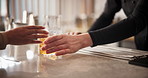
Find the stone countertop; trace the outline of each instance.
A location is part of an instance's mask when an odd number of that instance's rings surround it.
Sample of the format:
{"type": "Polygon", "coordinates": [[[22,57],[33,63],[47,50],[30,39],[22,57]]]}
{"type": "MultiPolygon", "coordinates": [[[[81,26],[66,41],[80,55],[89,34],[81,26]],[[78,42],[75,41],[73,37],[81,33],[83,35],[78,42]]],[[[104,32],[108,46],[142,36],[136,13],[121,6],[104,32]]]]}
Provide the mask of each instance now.
{"type": "Polygon", "coordinates": [[[0,77],[3,78],[148,78],[148,68],[137,66],[129,64],[127,60],[113,58],[107,57],[109,56],[123,58],[127,58],[127,59],[132,56],[139,55],[148,54],[148,52],[141,51],[137,50],[122,48],[113,47],[101,46],[96,46],[98,47],[91,48],[89,47],[81,50],[74,54],[70,54],[62,56],[62,58],[55,60],[50,60],[47,56],[41,55],[37,55],[36,53],[32,59],[28,59],[26,58],[20,61],[15,61],[15,62],[7,60],[5,60],[2,58],[1,57],[0,66],[0,77]]]}

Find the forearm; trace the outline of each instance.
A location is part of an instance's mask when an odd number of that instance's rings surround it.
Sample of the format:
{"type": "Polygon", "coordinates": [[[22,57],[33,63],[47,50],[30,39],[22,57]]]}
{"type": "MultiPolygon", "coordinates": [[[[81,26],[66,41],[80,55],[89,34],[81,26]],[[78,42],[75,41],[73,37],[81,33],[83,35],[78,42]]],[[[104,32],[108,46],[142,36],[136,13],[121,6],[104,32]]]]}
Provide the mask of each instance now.
{"type": "Polygon", "coordinates": [[[127,38],[135,35],[141,31],[146,26],[144,21],[140,18],[136,18],[132,17],[133,18],[130,18],[123,20],[120,22],[116,24],[112,25],[109,26],[100,30],[92,31],[89,32],[89,33],[91,37],[93,42],[93,46],[105,44],[116,42],[127,38]],[[142,26],[137,30],[137,26],[138,28],[137,24],[138,25],[142,26]]]}
{"type": "Polygon", "coordinates": [[[92,31],[100,29],[106,27],[111,24],[113,19],[114,19],[115,13],[118,13],[116,12],[120,11],[121,7],[121,3],[120,0],[105,0],[108,2],[106,2],[104,10],[102,14],[101,15],[92,26],[88,31],[92,31]]]}
{"type": "Polygon", "coordinates": [[[148,17],[148,13],[147,9],[148,9],[147,3],[148,1],[146,0],[141,0],[134,10],[133,12],[127,19],[123,20],[116,24],[108,26],[108,27],[98,30],[94,31],[90,31],[89,33],[91,37],[93,42],[93,46],[104,44],[112,43],[118,41],[122,40],[129,37],[133,36],[137,34],[144,29],[147,25],[148,17]]]}
{"type": "Polygon", "coordinates": [[[115,14],[107,13],[102,13],[102,14],[94,23],[88,31],[92,31],[100,29],[105,27],[111,24],[115,14]]]}
{"type": "Polygon", "coordinates": [[[0,50],[5,49],[8,42],[6,35],[4,33],[0,33],[0,50]]]}

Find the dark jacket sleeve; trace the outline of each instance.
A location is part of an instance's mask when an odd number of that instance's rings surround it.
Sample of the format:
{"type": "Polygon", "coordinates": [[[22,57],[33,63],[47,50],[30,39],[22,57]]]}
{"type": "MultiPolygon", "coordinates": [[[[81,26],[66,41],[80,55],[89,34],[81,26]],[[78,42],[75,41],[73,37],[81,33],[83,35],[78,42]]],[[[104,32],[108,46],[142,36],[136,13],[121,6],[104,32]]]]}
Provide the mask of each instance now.
{"type": "Polygon", "coordinates": [[[111,24],[116,12],[118,12],[121,8],[121,4],[120,0],[107,0],[107,2],[106,2],[104,10],[100,17],[98,18],[88,31],[92,31],[100,29],[105,27],[111,24]]]}
{"type": "Polygon", "coordinates": [[[1,50],[5,49],[7,44],[8,44],[8,41],[6,35],[4,33],[0,32],[0,50],[1,50]]]}
{"type": "Polygon", "coordinates": [[[133,12],[128,18],[123,20],[116,24],[108,26],[99,30],[91,31],[89,33],[91,37],[93,42],[93,46],[104,44],[110,43],[125,39],[126,38],[136,35],[138,33],[143,29],[144,29],[145,26],[147,26],[148,20],[148,0],[140,0],[133,12]]]}

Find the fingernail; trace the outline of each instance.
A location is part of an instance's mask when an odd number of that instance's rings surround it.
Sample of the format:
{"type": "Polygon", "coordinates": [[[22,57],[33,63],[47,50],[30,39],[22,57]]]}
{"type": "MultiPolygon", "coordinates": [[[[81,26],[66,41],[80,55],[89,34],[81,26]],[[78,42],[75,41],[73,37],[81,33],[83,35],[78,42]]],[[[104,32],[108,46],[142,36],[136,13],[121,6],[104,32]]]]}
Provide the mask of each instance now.
{"type": "Polygon", "coordinates": [[[47,32],[48,34],[48,31],[44,31],[47,32]]]}
{"type": "Polygon", "coordinates": [[[45,50],[45,47],[42,47],[41,50],[45,50]]]}
{"type": "Polygon", "coordinates": [[[46,41],[42,42],[45,44],[48,44],[48,42],[46,41]]]}
{"type": "Polygon", "coordinates": [[[46,28],[42,26],[39,28],[44,29],[46,28]]]}
{"type": "Polygon", "coordinates": [[[40,27],[45,28],[44,26],[40,26],[40,27]]]}

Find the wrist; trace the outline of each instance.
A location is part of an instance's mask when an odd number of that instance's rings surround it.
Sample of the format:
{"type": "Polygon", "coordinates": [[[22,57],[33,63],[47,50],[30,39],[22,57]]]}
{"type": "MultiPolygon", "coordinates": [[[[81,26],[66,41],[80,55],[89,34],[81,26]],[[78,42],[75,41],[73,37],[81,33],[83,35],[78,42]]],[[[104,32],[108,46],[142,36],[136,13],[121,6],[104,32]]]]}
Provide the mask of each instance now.
{"type": "Polygon", "coordinates": [[[92,40],[89,34],[88,33],[84,33],[77,36],[82,37],[80,38],[81,40],[81,44],[82,42],[81,47],[84,48],[90,46],[94,45],[93,44],[92,40]]]}
{"type": "Polygon", "coordinates": [[[3,33],[0,33],[0,41],[1,45],[0,43],[0,49],[5,49],[8,43],[7,36],[6,38],[5,32],[1,32],[3,33]]]}
{"type": "Polygon", "coordinates": [[[6,45],[10,43],[9,42],[8,39],[9,41],[8,36],[6,33],[6,32],[3,33],[4,40],[6,45]]]}

